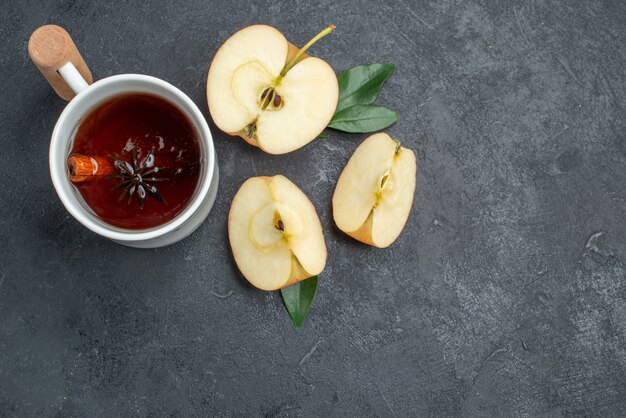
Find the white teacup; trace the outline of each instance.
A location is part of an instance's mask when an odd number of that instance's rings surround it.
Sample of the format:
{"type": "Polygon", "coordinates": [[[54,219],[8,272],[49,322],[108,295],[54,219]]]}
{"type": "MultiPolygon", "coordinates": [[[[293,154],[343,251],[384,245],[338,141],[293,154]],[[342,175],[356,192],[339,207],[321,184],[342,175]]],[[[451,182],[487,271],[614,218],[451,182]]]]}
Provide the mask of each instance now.
{"type": "Polygon", "coordinates": [[[77,220],[92,231],[121,244],[139,248],[153,248],[165,246],[176,242],[191,234],[207,217],[214,202],[218,186],[218,170],[211,132],[204,117],[193,101],[179,89],[160,79],[145,75],[131,74],[115,75],[98,81],[90,85],[91,75],[69,35],[61,27],[49,25],[40,28],[33,34],[29,43],[29,52],[34,62],[58,93],[63,97],[70,100],[57,122],[52,135],[49,154],[50,171],[53,184],[64,206],[77,220]],[[104,222],[86,204],[71,182],[67,165],[67,159],[72,147],[75,135],[83,119],[96,107],[113,97],[129,93],[146,93],[162,98],[177,107],[190,120],[198,135],[201,151],[201,172],[197,187],[189,203],[174,219],[154,228],[138,230],[123,229],[104,222]]]}

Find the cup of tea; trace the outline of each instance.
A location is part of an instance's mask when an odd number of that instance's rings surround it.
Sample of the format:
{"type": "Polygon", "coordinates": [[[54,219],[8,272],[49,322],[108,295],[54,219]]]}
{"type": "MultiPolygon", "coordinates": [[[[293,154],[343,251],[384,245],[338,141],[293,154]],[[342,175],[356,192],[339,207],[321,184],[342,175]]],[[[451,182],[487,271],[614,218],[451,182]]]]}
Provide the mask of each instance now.
{"type": "Polygon", "coordinates": [[[188,236],[206,219],[215,200],[218,184],[218,167],[211,133],[204,117],[193,101],[179,89],[163,80],[146,75],[132,74],[115,75],[93,82],[91,74],[69,34],[59,26],[47,25],[39,28],[32,34],[28,46],[30,57],[60,97],[68,101],[53,130],[49,153],[50,173],[54,187],[61,201],[70,214],[91,231],[124,245],[140,248],[155,248],[171,244],[188,236]]]}

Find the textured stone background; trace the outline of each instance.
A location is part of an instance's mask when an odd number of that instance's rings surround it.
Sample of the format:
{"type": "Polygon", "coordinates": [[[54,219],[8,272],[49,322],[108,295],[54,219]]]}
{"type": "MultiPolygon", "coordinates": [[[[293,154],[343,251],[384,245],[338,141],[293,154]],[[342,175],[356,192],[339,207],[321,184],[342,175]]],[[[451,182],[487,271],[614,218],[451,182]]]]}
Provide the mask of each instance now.
{"type": "Polygon", "coordinates": [[[117,415],[240,416],[624,416],[626,398],[626,4],[622,1],[451,1],[413,2],[406,0],[340,2],[216,1],[171,2],[8,0],[0,17],[1,69],[0,150],[0,416],[113,416],[117,415]],[[414,207],[406,231],[389,250],[375,250],[350,240],[333,226],[329,202],[337,177],[350,155],[365,136],[336,133],[284,157],[271,157],[213,129],[221,171],[220,193],[209,218],[194,235],[174,246],[150,251],[130,250],[89,233],[66,213],[52,188],[47,169],[48,138],[65,103],[54,94],[27,58],[26,42],[31,32],[44,22],[64,25],[72,34],[96,79],[125,72],[145,73],[168,80],[190,95],[206,115],[205,82],[209,62],[220,44],[234,31],[258,21],[274,25],[300,46],[329,22],[338,25],[337,31],[314,47],[312,53],[327,60],[339,72],[358,63],[393,62],[399,67],[385,87],[379,102],[400,111],[400,121],[388,131],[417,152],[420,169],[414,207]],[[263,293],[246,284],[234,266],[227,241],[226,216],[235,190],[248,176],[285,173],[313,198],[324,225],[330,255],[310,317],[301,332],[293,328],[278,293],[263,293]]]}

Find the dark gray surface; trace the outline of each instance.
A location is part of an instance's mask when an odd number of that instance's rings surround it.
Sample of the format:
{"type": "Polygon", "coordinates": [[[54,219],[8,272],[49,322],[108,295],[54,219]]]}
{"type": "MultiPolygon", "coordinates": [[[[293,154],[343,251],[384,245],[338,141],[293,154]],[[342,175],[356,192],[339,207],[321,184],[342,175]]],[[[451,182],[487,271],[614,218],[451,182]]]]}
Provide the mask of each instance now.
{"type": "Polygon", "coordinates": [[[0,415],[113,416],[117,415],[242,416],[624,416],[626,405],[626,3],[619,1],[515,1],[353,2],[198,2],[26,2],[11,0],[0,17],[2,87],[0,117],[0,415]],[[124,72],[146,73],[168,80],[190,95],[206,115],[205,82],[209,62],[220,44],[235,31],[257,21],[274,25],[300,46],[329,22],[338,25],[337,31],[314,47],[312,53],[327,60],[338,72],[357,64],[388,61],[399,65],[378,101],[399,111],[401,120],[388,131],[416,151],[420,168],[413,212],[403,235],[389,250],[375,250],[347,238],[333,226],[329,200],[342,166],[365,136],[335,133],[286,156],[272,157],[213,129],[221,171],[220,193],[208,220],[189,238],[164,250],[130,250],[89,233],[66,213],[52,187],[47,168],[48,139],[63,105],[29,61],[25,44],[31,32],[42,23],[57,23],[69,29],[96,79],[124,72]],[[245,283],[234,266],[227,240],[226,221],[230,202],[239,185],[249,176],[284,173],[312,197],[323,221],[329,255],[317,298],[303,330],[295,331],[277,293],[260,292],[245,283]]]}

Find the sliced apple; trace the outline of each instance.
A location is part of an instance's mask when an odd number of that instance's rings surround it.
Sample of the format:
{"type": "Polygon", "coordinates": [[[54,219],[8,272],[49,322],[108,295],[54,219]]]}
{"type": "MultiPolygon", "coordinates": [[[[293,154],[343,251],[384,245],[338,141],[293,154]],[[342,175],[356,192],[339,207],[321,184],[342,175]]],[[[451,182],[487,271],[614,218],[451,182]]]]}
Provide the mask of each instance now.
{"type": "Polygon", "coordinates": [[[324,269],[327,253],[321,225],[315,208],[305,194],[294,184],[281,174],[273,177],[253,177],[244,182],[233,199],[229,216],[229,236],[231,247],[236,264],[243,275],[253,286],[264,290],[276,290],[318,274],[324,269]]]}
{"type": "Polygon", "coordinates": [[[282,154],[298,149],[316,138],[328,124],[335,111],[338,99],[338,82],[333,69],[323,60],[308,56],[305,52],[313,43],[333,30],[332,26],[321,32],[300,50],[291,45],[279,31],[272,27],[264,25],[254,25],[243,29],[231,36],[219,49],[211,64],[207,80],[207,96],[210,113],[216,125],[227,134],[240,136],[248,142],[271,154],[282,154]]]}
{"type": "Polygon", "coordinates": [[[354,238],[367,244],[382,248],[387,247],[393,243],[401,233],[408,218],[413,202],[416,180],[416,160],[413,151],[402,146],[385,133],[378,133],[367,138],[354,152],[340,176],[332,199],[333,215],[336,225],[343,231],[354,238]]]}

